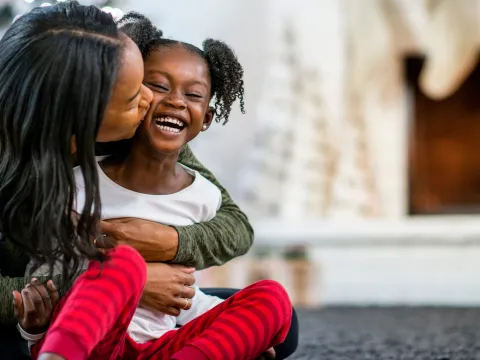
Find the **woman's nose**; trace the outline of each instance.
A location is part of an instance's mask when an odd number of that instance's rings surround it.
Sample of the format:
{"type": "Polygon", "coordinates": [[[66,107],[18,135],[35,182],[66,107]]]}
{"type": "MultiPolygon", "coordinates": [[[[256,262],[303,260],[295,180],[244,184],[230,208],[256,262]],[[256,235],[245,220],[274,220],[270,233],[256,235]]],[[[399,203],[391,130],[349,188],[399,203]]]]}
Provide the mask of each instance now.
{"type": "Polygon", "coordinates": [[[149,108],[151,103],[153,100],[153,92],[147,87],[143,85],[142,86],[142,97],[140,103],[140,108],[145,109],[145,111],[148,111],[149,108]]]}

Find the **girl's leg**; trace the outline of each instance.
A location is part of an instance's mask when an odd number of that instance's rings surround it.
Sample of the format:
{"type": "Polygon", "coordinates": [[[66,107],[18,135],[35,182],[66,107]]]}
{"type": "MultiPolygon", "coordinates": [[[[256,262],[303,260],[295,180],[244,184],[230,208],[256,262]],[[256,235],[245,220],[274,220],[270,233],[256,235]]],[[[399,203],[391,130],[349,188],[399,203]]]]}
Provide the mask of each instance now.
{"type": "MultiPolygon", "coordinates": [[[[285,359],[291,355],[295,352],[298,346],[299,331],[299,327],[298,318],[294,307],[292,310],[292,319],[289,331],[284,341],[276,346],[275,347],[276,356],[275,359],[277,360],[281,360],[285,359]]],[[[226,299],[232,296],[239,291],[239,289],[225,288],[205,288],[201,290],[206,294],[219,297],[223,299],[226,299]]]]}
{"type": "Polygon", "coordinates": [[[127,354],[131,351],[130,356],[124,358],[150,359],[173,359],[177,360],[216,359],[253,359],[266,350],[284,341],[289,329],[292,316],[292,306],[288,295],[283,287],[275,281],[265,280],[256,283],[240,291],[203,315],[188,323],[177,330],[170,331],[159,339],[145,344],[136,344],[129,338],[127,354]]]}
{"type": "Polygon", "coordinates": [[[34,345],[32,349],[32,356],[35,360],[40,354],[47,353],[57,354],[68,360],[103,359],[114,359],[122,354],[125,342],[126,331],[142,294],[146,278],[146,266],[142,257],[133,249],[127,246],[119,246],[109,253],[110,258],[105,262],[101,264],[95,261],[90,262],[89,269],[78,278],[70,291],[61,300],[56,306],[48,332],[42,341],[34,345]]]}

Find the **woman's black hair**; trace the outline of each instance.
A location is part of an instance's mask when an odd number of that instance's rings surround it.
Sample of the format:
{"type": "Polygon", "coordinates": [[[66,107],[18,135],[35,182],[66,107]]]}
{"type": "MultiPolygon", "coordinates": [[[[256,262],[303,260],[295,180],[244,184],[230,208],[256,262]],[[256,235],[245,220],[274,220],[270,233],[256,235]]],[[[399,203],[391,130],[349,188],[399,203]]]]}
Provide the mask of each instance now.
{"type": "Polygon", "coordinates": [[[37,265],[47,263],[52,273],[55,260],[61,260],[64,281],[72,278],[85,257],[89,259],[104,259],[92,243],[92,236],[97,236],[101,205],[99,195],[94,146],[97,133],[113,89],[125,41],[124,35],[120,33],[112,16],[93,6],[83,6],[73,1],[52,6],[35,8],[14,22],[0,41],[0,230],[7,241],[33,259],[37,265]],[[74,137],[77,150],[77,162],[80,166],[85,180],[85,206],[78,219],[72,216],[76,187],[72,169],[74,165],[71,152],[74,137]]]}
{"type": "Polygon", "coordinates": [[[144,59],[146,59],[152,50],[162,47],[168,47],[181,46],[202,57],[206,62],[210,72],[212,91],[211,95],[215,100],[214,105],[215,109],[216,121],[225,124],[228,122],[232,105],[238,98],[240,102],[240,109],[244,114],[244,93],[243,68],[239,62],[233,50],[223,42],[218,40],[208,39],[203,42],[202,49],[190,44],[169,39],[163,38],[163,33],[153,25],[149,19],[139,13],[131,12],[123,16],[118,22],[120,29],[136,43],[140,50],[144,59]]]}

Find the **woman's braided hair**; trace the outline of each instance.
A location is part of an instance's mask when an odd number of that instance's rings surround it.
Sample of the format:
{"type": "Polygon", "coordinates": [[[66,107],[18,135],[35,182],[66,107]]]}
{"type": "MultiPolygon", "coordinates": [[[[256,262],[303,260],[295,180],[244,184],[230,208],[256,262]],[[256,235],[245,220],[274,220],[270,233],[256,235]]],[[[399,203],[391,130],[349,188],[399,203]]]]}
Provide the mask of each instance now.
{"type": "Polygon", "coordinates": [[[123,16],[118,23],[119,28],[135,42],[139,48],[145,60],[152,51],[161,47],[168,47],[181,46],[190,51],[202,57],[206,62],[208,66],[210,74],[212,91],[211,95],[215,100],[214,104],[216,121],[225,124],[228,122],[233,103],[239,98],[241,112],[245,114],[244,105],[244,93],[243,68],[239,62],[233,50],[222,41],[207,39],[202,43],[202,49],[190,44],[174,40],[163,38],[163,32],[155,27],[149,19],[139,13],[131,12],[123,16]]]}

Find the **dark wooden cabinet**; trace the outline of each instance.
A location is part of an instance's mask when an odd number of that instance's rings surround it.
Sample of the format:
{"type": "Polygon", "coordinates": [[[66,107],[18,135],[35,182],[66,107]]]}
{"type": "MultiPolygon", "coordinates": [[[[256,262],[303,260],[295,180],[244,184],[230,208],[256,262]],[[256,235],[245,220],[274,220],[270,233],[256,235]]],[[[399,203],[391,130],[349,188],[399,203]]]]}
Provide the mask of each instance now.
{"type": "Polygon", "coordinates": [[[411,100],[408,173],[409,195],[409,211],[410,215],[443,214],[465,214],[480,213],[480,65],[475,69],[459,90],[446,99],[438,101],[427,98],[422,92],[418,85],[419,76],[425,60],[416,56],[406,59],[406,76],[411,100]]]}

